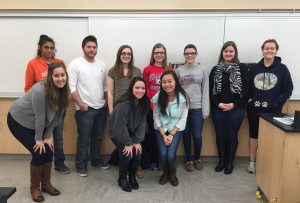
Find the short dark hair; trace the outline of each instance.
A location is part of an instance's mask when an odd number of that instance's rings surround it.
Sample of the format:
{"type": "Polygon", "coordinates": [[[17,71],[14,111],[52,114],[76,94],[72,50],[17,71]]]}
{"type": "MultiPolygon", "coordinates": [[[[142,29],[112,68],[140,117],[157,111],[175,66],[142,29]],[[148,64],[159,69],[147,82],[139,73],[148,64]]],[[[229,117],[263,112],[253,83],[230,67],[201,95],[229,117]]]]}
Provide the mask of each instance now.
{"type": "Polygon", "coordinates": [[[264,42],[261,47],[261,50],[263,50],[265,46],[266,43],[274,43],[276,47],[276,51],[280,50],[279,49],[279,46],[276,40],[274,39],[269,39],[265,41],[264,42]]]}
{"type": "Polygon", "coordinates": [[[189,44],[185,46],[184,51],[184,53],[186,49],[191,48],[195,50],[197,54],[197,49],[195,45],[193,44],[189,44]]]}
{"type": "Polygon", "coordinates": [[[98,46],[97,39],[95,36],[92,35],[88,35],[90,36],[85,37],[82,42],[82,47],[83,49],[88,42],[92,42],[96,43],[97,47],[98,46]]]}

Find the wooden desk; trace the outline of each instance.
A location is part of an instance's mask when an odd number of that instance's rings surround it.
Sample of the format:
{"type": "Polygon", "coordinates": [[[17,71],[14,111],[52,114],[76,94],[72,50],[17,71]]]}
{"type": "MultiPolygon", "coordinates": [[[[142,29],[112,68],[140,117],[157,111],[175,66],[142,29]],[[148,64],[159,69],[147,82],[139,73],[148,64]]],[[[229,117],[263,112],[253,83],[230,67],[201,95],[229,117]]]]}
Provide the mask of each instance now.
{"type": "Polygon", "coordinates": [[[294,129],[290,126],[286,126],[274,120],[273,117],[279,114],[260,114],[259,130],[258,149],[256,167],[256,182],[265,195],[270,200],[277,199],[276,203],[300,203],[300,129],[294,129]]]}

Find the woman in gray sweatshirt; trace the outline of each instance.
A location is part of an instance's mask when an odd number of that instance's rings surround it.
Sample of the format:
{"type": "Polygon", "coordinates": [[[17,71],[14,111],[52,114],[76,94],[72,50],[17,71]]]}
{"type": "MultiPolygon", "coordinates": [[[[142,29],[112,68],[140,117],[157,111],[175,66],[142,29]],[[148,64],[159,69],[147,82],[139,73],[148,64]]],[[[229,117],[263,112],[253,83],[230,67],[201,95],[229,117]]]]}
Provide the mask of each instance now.
{"type": "Polygon", "coordinates": [[[140,164],[142,150],[141,143],[144,139],[145,135],[146,123],[146,117],[149,104],[149,100],[146,94],[145,81],[140,77],[135,77],[130,81],[129,87],[127,91],[118,101],[111,114],[111,116],[108,122],[109,134],[112,141],[115,145],[119,152],[119,173],[118,184],[125,192],[130,192],[134,189],[138,189],[139,187],[138,183],[135,177],[137,169],[140,164]],[[129,180],[128,182],[127,175],[129,173],[129,180]]]}
{"type": "Polygon", "coordinates": [[[29,150],[32,155],[32,158],[30,168],[30,182],[31,180],[30,191],[31,195],[34,201],[39,202],[43,201],[44,198],[40,190],[40,181],[41,183],[41,190],[55,197],[61,193],[51,185],[50,181],[53,153],[53,140],[52,136],[53,130],[63,119],[63,115],[68,105],[69,95],[68,75],[64,64],[60,62],[54,62],[49,65],[48,70],[48,75],[46,80],[35,84],[26,94],[14,102],[9,111],[7,118],[8,127],[15,138],[29,150]]]}
{"type": "Polygon", "coordinates": [[[190,107],[188,112],[188,116],[187,120],[186,127],[183,133],[183,140],[186,157],[185,169],[189,172],[192,172],[196,168],[197,170],[201,170],[203,166],[200,157],[202,145],[202,131],[204,119],[208,117],[210,112],[209,91],[209,73],[201,66],[196,63],[196,58],[198,54],[196,46],[192,44],[188,44],[184,49],[185,64],[177,69],[175,71],[179,79],[180,83],[189,96],[190,100],[190,107]],[[191,138],[193,138],[194,152],[194,158],[191,154],[192,149],[191,142],[191,138]]]}

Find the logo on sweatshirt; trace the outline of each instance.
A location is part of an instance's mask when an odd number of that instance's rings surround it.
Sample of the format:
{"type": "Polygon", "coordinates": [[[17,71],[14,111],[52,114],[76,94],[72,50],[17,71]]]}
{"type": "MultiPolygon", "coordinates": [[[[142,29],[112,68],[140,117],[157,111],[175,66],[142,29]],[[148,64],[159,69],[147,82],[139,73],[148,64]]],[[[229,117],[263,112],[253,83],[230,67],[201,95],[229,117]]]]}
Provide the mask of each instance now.
{"type": "Polygon", "coordinates": [[[254,79],[254,84],[257,89],[264,90],[269,90],[275,87],[278,81],[278,79],[276,75],[272,73],[259,73],[261,74],[257,74],[254,79]]]}

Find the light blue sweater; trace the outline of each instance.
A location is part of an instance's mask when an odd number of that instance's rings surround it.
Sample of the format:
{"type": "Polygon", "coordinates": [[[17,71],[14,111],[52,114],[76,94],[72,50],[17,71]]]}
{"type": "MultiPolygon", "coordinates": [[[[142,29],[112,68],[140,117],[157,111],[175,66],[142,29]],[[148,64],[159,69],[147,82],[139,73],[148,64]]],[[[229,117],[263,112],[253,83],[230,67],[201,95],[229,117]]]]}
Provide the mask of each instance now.
{"type": "Polygon", "coordinates": [[[180,129],[177,131],[182,131],[185,129],[187,116],[188,114],[188,107],[186,104],[186,100],[184,96],[180,93],[179,96],[179,105],[177,105],[177,98],[174,99],[174,101],[168,103],[168,105],[166,109],[166,114],[168,114],[164,116],[160,111],[160,108],[158,104],[158,98],[159,92],[158,92],[153,96],[152,101],[154,104],[153,114],[154,124],[154,128],[157,129],[161,125],[165,133],[166,131],[171,132],[176,125],[180,129]]]}

